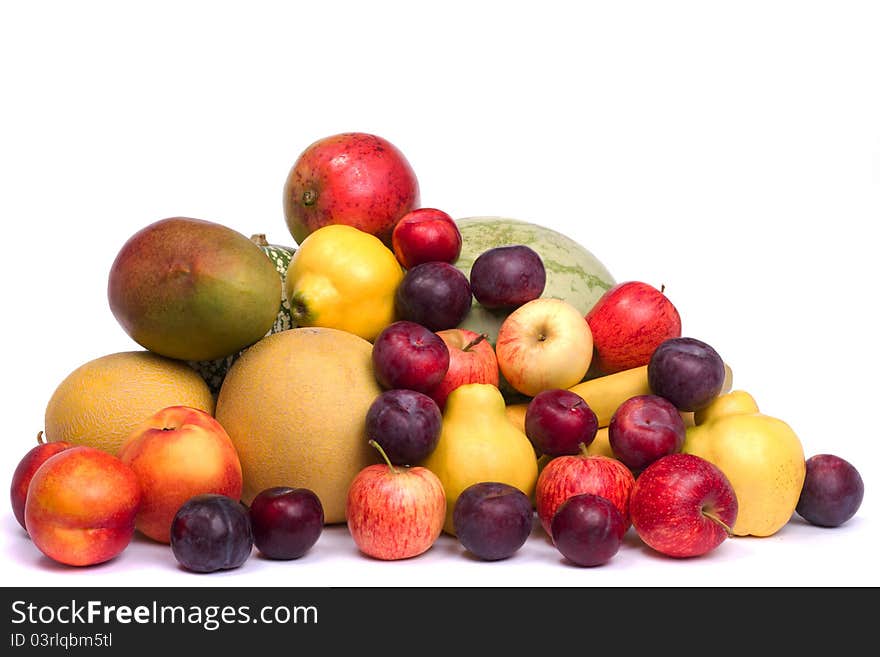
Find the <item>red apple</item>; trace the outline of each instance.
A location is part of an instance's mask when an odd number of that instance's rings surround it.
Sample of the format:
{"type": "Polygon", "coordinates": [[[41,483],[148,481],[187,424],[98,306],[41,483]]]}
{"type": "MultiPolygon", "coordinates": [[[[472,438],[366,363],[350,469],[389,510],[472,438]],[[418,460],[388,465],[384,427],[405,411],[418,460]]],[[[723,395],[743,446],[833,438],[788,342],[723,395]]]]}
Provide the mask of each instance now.
{"type": "Polygon", "coordinates": [[[185,406],[172,406],[160,410],[137,426],[120,447],[118,457],[136,473],[143,489],[143,502],[136,521],[136,528],[147,537],[160,542],[170,543],[172,522],[179,508],[190,498],[199,494],[219,494],[238,500],[242,494],[243,478],[241,464],[235,447],[226,431],[214,417],[202,410],[185,406]]]}
{"type": "Polygon", "coordinates": [[[439,261],[453,264],[461,254],[462,238],[458,226],[448,213],[433,208],[419,208],[408,213],[399,220],[392,231],[392,248],[399,262],[406,270],[424,262],[439,261]]]}
{"type": "Polygon", "coordinates": [[[737,516],[738,502],[733,487],[721,470],[707,460],[692,454],[678,453],[661,457],[643,470],[637,479],[630,498],[630,513],[633,526],[641,539],[654,550],[673,557],[690,557],[702,555],[716,548],[730,535],[737,516]]]}
{"type": "Polygon", "coordinates": [[[13,473],[10,490],[11,503],[14,516],[21,526],[25,528],[24,512],[28,488],[32,478],[37,469],[50,457],[59,452],[71,447],[70,443],[63,441],[45,442],[42,431],[37,434],[37,445],[32,448],[22,457],[13,473]]]}
{"type": "Polygon", "coordinates": [[[430,391],[430,395],[442,410],[445,406],[446,399],[451,391],[460,386],[469,383],[484,383],[499,386],[499,369],[495,352],[488,340],[487,334],[479,334],[468,329],[457,328],[436,331],[447,346],[449,353],[449,364],[446,374],[439,384],[430,391]]]}
{"type": "Polygon", "coordinates": [[[588,370],[593,356],[593,342],[590,327],[576,308],[565,300],[549,297],[539,297],[523,304],[506,317],[499,329],[496,341],[495,350],[501,374],[513,388],[524,395],[532,397],[544,390],[555,388],[567,389],[582,381],[588,370]]]}
{"type": "Polygon", "coordinates": [[[396,560],[414,557],[428,550],[440,535],[446,515],[446,497],[442,483],[432,471],[424,467],[394,467],[378,444],[371,439],[370,444],[379,450],[385,460],[385,464],[373,464],[362,469],[351,482],[347,495],[346,520],[351,536],[362,553],[380,560],[396,560]]]}
{"type": "Polygon", "coordinates": [[[605,456],[588,454],[584,445],[581,454],[559,456],[551,459],[544,466],[537,480],[535,498],[537,514],[545,531],[551,536],[551,520],[561,504],[574,495],[585,493],[591,493],[606,498],[615,505],[623,517],[625,528],[630,527],[629,503],[630,497],[635,481],[634,475],[622,462],[605,456]]]}
{"type": "Polygon", "coordinates": [[[655,348],[666,339],[681,336],[681,320],[677,309],[665,295],[663,288],[659,290],[648,284],[636,281],[628,281],[616,285],[605,292],[587,314],[586,319],[592,331],[596,361],[594,366],[605,375],[647,364],[655,348]]]}
{"type": "Polygon", "coordinates": [[[134,471],[117,457],[103,450],[88,446],[80,445],[68,448],[47,459],[35,472],[30,484],[25,507],[26,529],[36,547],[47,556],[60,563],[76,566],[85,566],[105,562],[115,557],[127,547],[135,533],[135,519],[140,506],[142,495],[138,478],[134,471]]]}
{"type": "Polygon", "coordinates": [[[312,232],[325,225],[334,224],[350,225],[378,237],[390,247],[393,229],[399,220],[419,204],[419,186],[414,171],[400,150],[383,137],[359,132],[347,132],[323,138],[311,144],[301,153],[288,173],[283,190],[283,205],[286,222],[293,237],[300,244],[312,232]]]}

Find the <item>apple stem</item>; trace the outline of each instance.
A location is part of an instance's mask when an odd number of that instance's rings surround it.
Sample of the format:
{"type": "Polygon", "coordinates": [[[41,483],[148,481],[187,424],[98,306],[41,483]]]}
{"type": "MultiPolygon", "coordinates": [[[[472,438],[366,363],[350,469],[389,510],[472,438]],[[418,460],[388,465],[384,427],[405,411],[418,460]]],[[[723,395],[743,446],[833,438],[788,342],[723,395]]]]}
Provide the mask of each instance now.
{"type": "Polygon", "coordinates": [[[37,441],[39,445],[45,444],[44,432],[43,431],[39,431],[37,435],[37,441]]]}
{"type": "Polygon", "coordinates": [[[724,529],[729,536],[733,536],[732,528],[725,523],[715,514],[702,508],[701,512],[704,516],[716,523],[724,529]]]}
{"type": "Polygon", "coordinates": [[[478,336],[469,342],[461,351],[470,351],[470,349],[484,340],[488,338],[488,334],[483,333],[478,336]]]}
{"type": "Polygon", "coordinates": [[[589,456],[589,453],[587,449],[587,445],[583,442],[581,442],[577,445],[584,456],[589,456]]]}
{"type": "Polygon", "coordinates": [[[661,294],[663,294],[665,290],[665,284],[661,284],[661,286],[660,290],[661,294]]]}
{"type": "Polygon", "coordinates": [[[399,472],[390,461],[390,460],[384,450],[378,442],[370,438],[369,444],[379,451],[382,457],[385,461],[390,469],[393,473],[398,474],[399,472]]]}

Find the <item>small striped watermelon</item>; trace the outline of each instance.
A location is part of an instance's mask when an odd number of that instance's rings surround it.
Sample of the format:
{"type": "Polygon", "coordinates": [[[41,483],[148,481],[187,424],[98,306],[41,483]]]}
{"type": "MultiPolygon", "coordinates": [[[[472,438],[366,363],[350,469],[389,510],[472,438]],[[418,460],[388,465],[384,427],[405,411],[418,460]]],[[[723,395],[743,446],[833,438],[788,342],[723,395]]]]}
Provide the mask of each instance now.
{"type": "MultiPolygon", "coordinates": [[[[285,282],[288,266],[297,248],[268,243],[265,233],[253,234],[250,239],[261,248],[268,258],[272,261],[282,280],[281,296],[279,311],[275,321],[266,336],[292,328],[295,326],[289,302],[285,294],[285,282]]],[[[188,361],[189,365],[202,376],[213,393],[217,394],[228,370],[242,352],[239,352],[219,359],[208,361],[188,361]]]]}
{"type": "MultiPolygon", "coordinates": [[[[524,244],[535,250],[541,256],[546,272],[546,283],[542,297],[556,297],[569,302],[585,315],[605,292],[615,284],[615,280],[607,268],[586,248],[568,236],[540,225],[516,219],[493,216],[480,216],[456,219],[462,238],[462,250],[454,265],[469,277],[472,264],[479,255],[488,249],[507,245],[524,244]]],[[[511,310],[488,310],[474,300],[470,312],[459,326],[480,333],[487,333],[494,347],[500,325],[511,310]]]]}

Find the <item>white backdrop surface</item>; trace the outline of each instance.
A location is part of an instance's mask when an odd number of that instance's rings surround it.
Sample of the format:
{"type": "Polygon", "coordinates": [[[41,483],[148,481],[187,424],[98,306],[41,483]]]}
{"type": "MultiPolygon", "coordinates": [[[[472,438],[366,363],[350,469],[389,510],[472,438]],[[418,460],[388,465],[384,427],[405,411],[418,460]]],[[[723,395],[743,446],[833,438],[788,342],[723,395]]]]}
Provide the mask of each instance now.
{"type": "Polygon", "coordinates": [[[785,419],[800,435],[807,455],[832,452],[856,464],[865,482],[865,498],[857,517],[836,530],[814,528],[796,517],[773,537],[732,539],[704,558],[677,562],[652,553],[631,533],[613,561],[594,570],[569,567],[538,529],[516,557],[489,565],[470,558],[447,536],[416,560],[382,563],[359,555],[344,526],[328,528],[306,558],[275,563],[254,556],[239,570],[199,577],[179,569],[168,548],[138,537],[118,559],[80,570],[53,564],[30,543],[7,508],[0,516],[0,581],[7,586],[177,585],[440,586],[718,586],[877,585],[878,470],[877,225],[880,200],[880,12],[872,2],[465,3],[343,2],[307,3],[154,2],[149,4],[86,2],[4,3],[0,9],[0,215],[5,232],[3,258],[3,438],[0,442],[0,481],[6,481],[42,426],[44,407],[56,385],[78,365],[104,354],[137,348],[113,319],[106,300],[107,271],[120,246],[133,232],[158,219],[179,214],[213,220],[245,233],[266,232],[270,242],[292,243],[280,209],[283,180],[299,152],[317,138],[349,130],[379,133],[403,150],[420,179],[422,205],[442,208],[454,216],[503,215],[544,224],[577,239],[601,259],[618,281],[636,279],[663,286],[683,317],[683,333],[710,342],[733,368],[735,387],[750,391],[764,412],[785,419]]]}

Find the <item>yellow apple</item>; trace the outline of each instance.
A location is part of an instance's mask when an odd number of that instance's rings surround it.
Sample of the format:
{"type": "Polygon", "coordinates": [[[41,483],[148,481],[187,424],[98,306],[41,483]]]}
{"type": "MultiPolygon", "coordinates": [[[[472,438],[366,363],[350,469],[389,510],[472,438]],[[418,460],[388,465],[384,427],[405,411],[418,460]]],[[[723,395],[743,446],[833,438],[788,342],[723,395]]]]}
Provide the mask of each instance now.
{"type": "Polygon", "coordinates": [[[541,296],[524,304],[509,314],[499,329],[495,350],[501,373],[509,384],[520,393],[532,397],[545,389],[567,389],[583,380],[591,363],[593,352],[592,332],[582,314],[572,305],[564,300],[541,296]]]}
{"type": "Polygon", "coordinates": [[[805,458],[802,443],[791,427],[785,421],[760,413],[752,396],[743,391],[734,391],[720,396],[698,414],[696,426],[688,428],[682,451],[702,457],[716,465],[728,478],[737,496],[739,509],[736,522],[732,529],[736,536],[770,536],[786,525],[795,510],[806,474],[805,458]]]}

